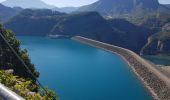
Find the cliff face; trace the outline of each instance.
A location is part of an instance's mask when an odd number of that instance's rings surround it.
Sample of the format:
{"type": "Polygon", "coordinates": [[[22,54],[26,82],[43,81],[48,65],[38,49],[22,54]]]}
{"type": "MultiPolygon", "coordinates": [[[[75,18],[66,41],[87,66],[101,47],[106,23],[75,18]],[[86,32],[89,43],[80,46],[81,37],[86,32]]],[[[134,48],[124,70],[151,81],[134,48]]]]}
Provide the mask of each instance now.
{"type": "Polygon", "coordinates": [[[169,23],[167,24],[163,27],[162,26],[162,31],[159,32],[155,34],[150,37],[149,38],[147,43],[143,48],[141,51],[142,54],[170,54],[170,25],[169,23]]]}

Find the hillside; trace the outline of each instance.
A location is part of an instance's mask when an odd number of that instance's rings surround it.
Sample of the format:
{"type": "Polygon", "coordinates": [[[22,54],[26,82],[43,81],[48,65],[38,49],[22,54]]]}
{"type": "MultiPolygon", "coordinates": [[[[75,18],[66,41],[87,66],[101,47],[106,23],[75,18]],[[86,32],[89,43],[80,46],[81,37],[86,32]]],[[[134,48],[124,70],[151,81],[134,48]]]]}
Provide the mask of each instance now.
{"type": "MultiPolygon", "coordinates": [[[[160,23],[162,23],[162,20],[167,19],[167,16],[169,20],[170,18],[170,9],[169,9],[163,5],[159,4],[158,0],[100,0],[90,5],[85,6],[81,7],[77,10],[77,12],[88,11],[96,11],[98,12],[106,18],[108,19],[113,18],[122,18],[127,20],[135,24],[150,27],[148,28],[153,28],[154,25],[154,28],[161,27],[159,24],[160,23]]],[[[165,21],[164,25],[166,23],[165,21]]]]}
{"type": "Polygon", "coordinates": [[[78,11],[96,11],[100,13],[105,16],[116,16],[132,13],[136,12],[140,10],[140,11],[144,10],[151,11],[157,10],[159,7],[159,5],[158,0],[100,0],[90,5],[84,6],[79,8],[78,11]]]}
{"type": "Polygon", "coordinates": [[[146,44],[147,40],[147,39],[150,35],[154,33],[155,32],[147,28],[140,26],[135,25],[123,19],[112,19],[108,20],[108,21],[112,27],[114,29],[115,29],[120,32],[124,34],[119,34],[122,36],[120,36],[124,41],[124,45],[121,47],[129,48],[129,49],[133,48],[133,51],[140,51],[141,48],[146,44]]]}
{"type": "Polygon", "coordinates": [[[170,8],[170,4],[165,4],[166,7],[170,8]]]}
{"type": "Polygon", "coordinates": [[[39,76],[39,74],[37,70],[35,69],[34,64],[31,63],[31,60],[28,55],[26,50],[22,50],[20,47],[20,41],[16,39],[16,38],[12,32],[6,29],[1,25],[0,26],[0,32],[12,47],[27,66],[29,68],[30,72],[29,72],[27,68],[25,68],[23,64],[21,62],[12,51],[0,35],[0,60],[1,58],[0,65],[0,83],[6,86],[11,90],[15,92],[26,100],[59,100],[55,93],[51,90],[48,90],[46,87],[46,91],[43,91],[41,85],[40,87],[38,83],[35,83],[38,81],[34,78],[38,78],[39,76]]]}
{"type": "Polygon", "coordinates": [[[149,36],[148,42],[143,48],[141,52],[141,53],[146,54],[152,54],[150,55],[155,54],[153,55],[158,54],[170,54],[170,23],[166,23],[168,24],[165,24],[161,31],[155,34],[150,37],[149,36]]]}
{"type": "Polygon", "coordinates": [[[4,5],[10,7],[14,7],[29,8],[49,8],[50,9],[55,7],[56,6],[49,5],[45,3],[41,0],[7,0],[1,3],[4,5]]]}
{"type": "MultiPolygon", "coordinates": [[[[1,36],[0,38],[0,56],[1,54],[0,59],[1,59],[0,66],[0,70],[14,69],[12,70],[14,70],[14,74],[22,77],[28,78],[34,80],[36,79],[33,77],[32,76],[23,65],[16,57],[13,53],[9,48],[5,42],[3,40],[1,36]]],[[[32,64],[30,59],[29,58],[26,50],[21,50],[20,47],[20,41],[15,38],[14,33],[10,32],[12,31],[6,30],[1,24],[0,27],[0,32],[7,40],[14,49],[20,56],[30,69],[34,75],[38,77],[39,74],[38,73],[35,69],[34,65],[32,64]]]]}
{"type": "Polygon", "coordinates": [[[57,35],[55,34],[71,36],[70,37],[78,35],[87,37],[91,38],[108,43],[116,45],[130,49],[134,51],[139,52],[140,50],[147,41],[147,37],[152,33],[149,29],[134,25],[127,21],[119,19],[111,20],[106,20],[96,12],[85,12],[81,13],[67,14],[56,12],[56,14],[53,12],[49,10],[31,10],[27,9],[23,11],[18,15],[11,19],[3,25],[12,30],[18,35],[26,35],[41,36],[45,36],[50,34],[57,35]],[[120,27],[123,26],[125,27],[120,27]]]}
{"type": "Polygon", "coordinates": [[[79,8],[77,7],[64,7],[58,8],[60,7],[56,7],[51,10],[67,13],[71,13],[74,12],[79,8]]]}
{"type": "Polygon", "coordinates": [[[60,18],[59,16],[65,15],[64,13],[60,13],[56,11],[55,12],[50,10],[45,9],[41,10],[35,10],[28,9],[24,10],[19,14],[11,19],[5,23],[5,26],[10,29],[14,31],[17,35],[32,35],[36,36],[34,35],[44,36],[48,34],[53,26],[59,21],[60,21],[61,16],[60,18]]]}
{"type": "Polygon", "coordinates": [[[7,7],[1,4],[0,5],[0,13],[1,11],[0,16],[0,22],[3,22],[16,15],[23,9],[19,8],[13,8],[7,7]]]}

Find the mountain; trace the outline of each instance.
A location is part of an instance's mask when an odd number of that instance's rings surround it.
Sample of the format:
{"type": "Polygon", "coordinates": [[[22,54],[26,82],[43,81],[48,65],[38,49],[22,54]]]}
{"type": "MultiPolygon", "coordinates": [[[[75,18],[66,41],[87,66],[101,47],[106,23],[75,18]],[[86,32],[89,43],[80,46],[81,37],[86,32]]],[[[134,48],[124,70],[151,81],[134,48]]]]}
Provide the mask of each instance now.
{"type": "MultiPolygon", "coordinates": [[[[90,11],[96,11],[100,13],[100,14],[106,18],[122,18],[127,20],[135,24],[142,25],[147,23],[148,24],[147,22],[150,21],[157,19],[159,20],[163,20],[164,19],[159,19],[159,16],[167,14],[170,14],[170,8],[169,10],[166,6],[159,4],[158,0],[100,0],[92,4],[81,7],[77,10],[77,12],[90,11]]],[[[151,22],[152,25],[147,25],[150,27],[155,25],[155,22],[151,22]]],[[[157,23],[162,23],[160,22],[159,22],[157,23]]],[[[169,17],[170,19],[170,16],[168,16],[169,17]]]]}
{"type": "Polygon", "coordinates": [[[40,0],[7,0],[1,3],[4,5],[10,7],[14,7],[29,8],[49,8],[50,9],[55,7],[56,6],[49,5],[40,0]]]}
{"type": "Polygon", "coordinates": [[[0,13],[1,11],[0,16],[0,22],[3,22],[16,15],[23,9],[19,8],[13,8],[7,7],[1,4],[0,5],[0,13]]]}
{"type": "Polygon", "coordinates": [[[79,8],[78,11],[96,11],[100,13],[105,16],[117,16],[136,12],[140,10],[140,11],[145,10],[149,11],[153,11],[158,9],[160,5],[158,2],[158,0],[100,0],[90,5],[84,6],[79,8]]]}
{"type": "Polygon", "coordinates": [[[52,11],[47,9],[43,9],[35,10],[30,9],[26,9],[24,10],[19,14],[9,20],[5,23],[4,24],[6,27],[12,30],[18,35],[31,35],[38,36],[36,35],[40,36],[38,35],[44,36],[48,34],[53,26],[59,21],[60,21],[60,17],[57,16],[61,16],[66,14],[65,13],[61,13],[56,11],[52,11]]]}
{"type": "Polygon", "coordinates": [[[143,54],[155,55],[156,54],[170,54],[170,23],[168,23],[163,26],[161,31],[155,34],[154,34],[148,38],[148,42],[147,43],[143,48],[141,52],[143,54]]]}
{"type": "Polygon", "coordinates": [[[77,7],[60,7],[62,8],[55,7],[57,8],[53,8],[52,10],[61,12],[70,13],[74,12],[79,8],[77,7]]]}
{"type": "Polygon", "coordinates": [[[167,7],[170,8],[170,4],[163,4],[167,7]]]}
{"type": "Polygon", "coordinates": [[[6,28],[8,28],[12,30],[17,34],[15,35],[22,35],[45,36],[50,34],[53,35],[65,35],[70,36],[70,37],[79,35],[82,36],[98,40],[104,42],[127,48],[132,50],[138,53],[146,42],[147,42],[147,37],[151,35],[152,32],[148,29],[143,27],[137,26],[129,22],[122,19],[108,20],[105,19],[96,12],[88,12],[76,13],[68,14],[56,12],[54,13],[53,11],[49,10],[33,10],[27,9],[25,10],[24,10],[19,14],[8,21],[4,24],[6,28]]]}
{"type": "Polygon", "coordinates": [[[148,37],[152,35],[154,32],[155,31],[151,30],[148,28],[136,25],[133,24],[123,19],[109,19],[108,21],[113,29],[116,29],[120,33],[122,34],[119,34],[122,39],[123,41],[124,39],[124,44],[119,46],[124,47],[132,50],[138,53],[140,52],[137,52],[141,50],[141,49],[147,42],[148,37]]]}

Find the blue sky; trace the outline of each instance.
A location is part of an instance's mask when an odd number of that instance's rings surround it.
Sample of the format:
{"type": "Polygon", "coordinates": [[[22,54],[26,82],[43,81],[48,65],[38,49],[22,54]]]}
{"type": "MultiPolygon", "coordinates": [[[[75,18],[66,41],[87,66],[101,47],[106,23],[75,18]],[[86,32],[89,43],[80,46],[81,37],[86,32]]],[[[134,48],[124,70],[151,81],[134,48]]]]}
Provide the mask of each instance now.
{"type": "MultiPolygon", "coordinates": [[[[55,6],[60,7],[73,6],[77,6],[75,7],[79,6],[86,5],[94,2],[98,0],[41,0],[49,4],[55,5],[55,6]]],[[[170,4],[170,0],[159,0],[160,3],[167,4],[167,3],[170,4]]],[[[4,1],[6,0],[0,0],[0,2],[4,1]]]]}

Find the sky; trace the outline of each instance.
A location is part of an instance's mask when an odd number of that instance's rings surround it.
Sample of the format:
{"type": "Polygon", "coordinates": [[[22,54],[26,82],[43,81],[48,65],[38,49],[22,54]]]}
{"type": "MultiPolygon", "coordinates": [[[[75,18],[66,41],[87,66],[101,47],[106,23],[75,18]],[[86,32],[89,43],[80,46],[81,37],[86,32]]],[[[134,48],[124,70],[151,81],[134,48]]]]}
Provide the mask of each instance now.
{"type": "MultiPolygon", "coordinates": [[[[76,7],[84,5],[90,4],[98,0],[41,0],[49,4],[54,5],[58,7],[63,7],[72,6],[76,7]]],[[[159,0],[160,3],[165,4],[170,4],[170,0],[159,0]]],[[[4,1],[6,0],[0,0],[0,2],[4,1]]]]}

